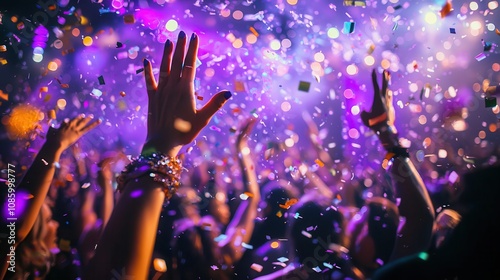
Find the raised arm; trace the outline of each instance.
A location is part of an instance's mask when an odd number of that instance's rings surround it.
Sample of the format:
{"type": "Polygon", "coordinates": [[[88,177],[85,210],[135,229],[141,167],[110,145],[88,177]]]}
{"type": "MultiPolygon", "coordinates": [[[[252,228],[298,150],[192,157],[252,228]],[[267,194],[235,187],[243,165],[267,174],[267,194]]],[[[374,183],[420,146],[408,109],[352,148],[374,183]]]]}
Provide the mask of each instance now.
{"type": "Polygon", "coordinates": [[[98,244],[95,255],[85,273],[87,279],[110,279],[117,273],[127,278],[146,279],[148,274],[162,205],[166,197],[170,196],[177,187],[181,169],[177,156],[182,146],[191,142],[208,123],[212,117],[231,96],[229,91],[218,92],[201,110],[196,110],[196,99],[194,93],[194,83],[198,45],[198,36],[192,34],[186,56],[185,49],[187,41],[185,33],[181,31],[174,52],[174,45],[170,41],[166,43],[160,68],[159,84],[154,78],[151,63],[144,59],[144,64],[148,98],[147,138],[140,157],[129,165],[120,177],[119,186],[123,193],[115,208],[98,244]]]}
{"type": "MultiPolygon", "coordinates": [[[[69,120],[62,123],[58,129],[53,128],[49,128],[46,141],[38,153],[34,161],[16,189],[15,197],[18,202],[16,205],[16,243],[10,245],[5,242],[0,242],[2,253],[12,245],[16,245],[23,241],[32,228],[35,221],[46,197],[62,152],[74,143],[86,133],[98,125],[100,121],[91,122],[92,116],[85,117],[81,115],[69,121],[69,120]]],[[[5,261],[2,265],[1,279],[7,267],[5,261]]]]}
{"type": "Polygon", "coordinates": [[[388,153],[383,163],[384,167],[389,167],[397,198],[401,200],[398,206],[401,217],[405,217],[406,221],[399,232],[396,241],[395,248],[391,257],[392,260],[428,249],[430,244],[434,219],[434,209],[426,188],[418,172],[409,157],[407,150],[400,145],[397,130],[394,125],[395,117],[395,113],[392,101],[392,93],[388,88],[390,76],[389,72],[385,71],[383,73],[382,88],[379,87],[375,70],[372,71],[372,79],[374,87],[374,101],[370,112],[363,111],[361,117],[365,125],[374,131],[380,140],[384,148],[388,153]]]}
{"type": "Polygon", "coordinates": [[[256,122],[256,119],[251,118],[244,123],[236,141],[236,147],[238,154],[238,161],[242,172],[243,186],[243,193],[249,197],[242,201],[237,210],[226,231],[227,238],[218,245],[223,246],[223,250],[225,254],[231,256],[232,264],[241,259],[244,252],[244,248],[241,242],[249,243],[254,229],[254,221],[257,215],[257,210],[260,199],[260,191],[257,179],[255,167],[248,144],[248,138],[250,133],[256,122]]]}

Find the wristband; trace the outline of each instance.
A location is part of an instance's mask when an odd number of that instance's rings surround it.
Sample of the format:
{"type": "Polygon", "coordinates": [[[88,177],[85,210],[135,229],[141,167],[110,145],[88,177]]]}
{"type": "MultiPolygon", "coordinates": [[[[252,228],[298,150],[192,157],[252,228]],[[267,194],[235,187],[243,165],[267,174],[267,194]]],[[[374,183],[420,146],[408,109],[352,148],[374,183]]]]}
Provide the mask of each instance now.
{"type": "Polygon", "coordinates": [[[407,158],[409,157],[409,153],[407,148],[405,148],[398,146],[394,146],[396,147],[393,147],[389,150],[384,159],[385,160],[390,160],[397,157],[403,157],[407,158]]]}

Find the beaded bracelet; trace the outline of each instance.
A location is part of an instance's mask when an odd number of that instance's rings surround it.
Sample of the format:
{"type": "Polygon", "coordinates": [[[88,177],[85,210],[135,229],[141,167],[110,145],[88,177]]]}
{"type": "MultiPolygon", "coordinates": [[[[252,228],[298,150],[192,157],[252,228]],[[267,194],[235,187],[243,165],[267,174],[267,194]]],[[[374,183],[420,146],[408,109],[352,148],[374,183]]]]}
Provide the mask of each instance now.
{"type": "Polygon", "coordinates": [[[182,163],[180,159],[174,157],[170,157],[159,153],[154,153],[148,156],[142,155],[135,159],[129,164],[125,168],[117,178],[118,185],[117,190],[123,192],[126,183],[131,180],[144,176],[151,176],[155,182],[162,183],[165,194],[167,199],[172,196],[180,185],[180,177],[182,169],[182,163]]]}

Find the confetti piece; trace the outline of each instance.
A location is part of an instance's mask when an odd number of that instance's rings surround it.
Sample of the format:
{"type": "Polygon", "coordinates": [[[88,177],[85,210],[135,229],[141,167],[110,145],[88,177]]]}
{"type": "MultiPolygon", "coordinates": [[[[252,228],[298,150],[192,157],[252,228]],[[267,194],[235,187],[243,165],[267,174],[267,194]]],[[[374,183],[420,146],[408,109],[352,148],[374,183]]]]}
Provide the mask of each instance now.
{"type": "Polygon", "coordinates": [[[495,33],[500,36],[500,31],[498,28],[497,30],[496,28],[495,33]]]}
{"type": "Polygon", "coordinates": [[[485,107],[487,108],[491,108],[496,106],[497,105],[497,101],[496,97],[485,97],[485,107]]]}
{"type": "Polygon", "coordinates": [[[98,77],[99,83],[101,85],[105,85],[104,77],[102,75],[98,77]]]}
{"type": "Polygon", "coordinates": [[[491,51],[493,47],[493,43],[489,42],[485,42],[484,44],[484,48],[483,51],[488,52],[486,51],[491,51]]]}
{"type": "Polygon", "coordinates": [[[54,109],[53,109],[49,111],[48,114],[48,118],[52,120],[56,119],[56,113],[54,109]]]}
{"type": "Polygon", "coordinates": [[[344,26],[343,30],[344,34],[350,34],[354,32],[355,27],[355,23],[353,22],[344,22],[344,26]]]}
{"type": "Polygon", "coordinates": [[[298,90],[301,91],[305,92],[309,92],[311,84],[310,82],[302,81],[300,81],[299,84],[298,90]]]}
{"type": "Polygon", "coordinates": [[[43,102],[47,102],[50,101],[51,97],[51,94],[48,94],[44,96],[43,102]]]}
{"type": "Polygon", "coordinates": [[[123,91],[122,91],[119,93],[121,97],[125,97],[126,95],[127,94],[123,91]]]}
{"type": "Polygon", "coordinates": [[[198,95],[196,96],[198,100],[203,101],[204,97],[203,99],[203,96],[200,96],[198,95]]]}
{"type": "Polygon", "coordinates": [[[447,1],[442,8],[440,12],[441,18],[443,18],[449,15],[453,9],[452,10],[452,5],[450,1],[447,1]]]}
{"type": "Polygon", "coordinates": [[[102,91],[101,91],[98,89],[96,89],[94,88],[91,93],[91,95],[96,96],[94,97],[98,97],[102,96],[102,91]]]}
{"type": "Polygon", "coordinates": [[[308,238],[312,238],[312,235],[309,233],[305,231],[302,231],[301,234],[308,238]]]}
{"type": "Polygon", "coordinates": [[[375,49],[375,45],[373,44],[371,44],[367,52],[367,53],[371,55],[374,51],[375,49]]]}
{"type": "Polygon", "coordinates": [[[159,272],[165,272],[167,271],[167,267],[165,261],[163,259],[159,258],[155,258],[153,262],[154,266],[154,269],[159,272]]]}
{"type": "Polygon", "coordinates": [[[249,29],[251,33],[255,35],[257,38],[259,35],[259,34],[254,27],[250,27],[249,29]]]}
{"type": "Polygon", "coordinates": [[[455,28],[451,28],[449,29],[451,34],[456,34],[456,29],[455,28]]]}
{"type": "Polygon", "coordinates": [[[324,163],[319,159],[316,159],[315,162],[319,167],[324,167],[324,163]]]}
{"type": "Polygon", "coordinates": [[[452,184],[454,184],[457,180],[459,177],[459,175],[454,171],[452,171],[448,177],[448,181],[452,184]]]}
{"type": "Polygon", "coordinates": [[[344,0],[343,3],[344,6],[348,6],[365,7],[366,5],[366,1],[354,0],[344,0]]]}
{"type": "Polygon", "coordinates": [[[2,65],[6,65],[8,62],[6,59],[2,58],[0,58],[0,64],[2,65]]]}
{"type": "Polygon", "coordinates": [[[6,93],[1,90],[0,91],[0,99],[7,101],[8,101],[9,98],[8,93],[6,93]]]}
{"type": "Polygon", "coordinates": [[[475,58],[477,61],[481,61],[485,59],[486,57],[487,56],[483,53],[481,53],[477,55],[476,54],[475,58]]]}
{"type": "Polygon", "coordinates": [[[251,266],[251,269],[256,270],[254,271],[261,272],[263,270],[263,266],[255,263],[254,262],[251,266]]]}
{"type": "Polygon", "coordinates": [[[288,261],[289,259],[285,257],[281,257],[277,259],[278,261],[283,263],[288,261]]]}
{"type": "Polygon", "coordinates": [[[276,214],[277,217],[281,218],[283,215],[284,214],[280,211],[279,210],[276,214]]]}
{"type": "Polygon", "coordinates": [[[500,86],[490,86],[486,89],[485,93],[490,96],[495,95],[500,95],[500,86]]]}
{"type": "Polygon", "coordinates": [[[124,23],[127,24],[133,24],[135,23],[135,19],[134,15],[130,14],[126,14],[128,15],[124,15],[123,20],[124,18],[124,23]]]}
{"type": "Polygon", "coordinates": [[[116,44],[116,48],[122,48],[123,46],[124,45],[120,42],[117,42],[116,44]]]}
{"type": "Polygon", "coordinates": [[[5,45],[0,45],[0,52],[6,52],[7,49],[5,45]]]}
{"type": "Polygon", "coordinates": [[[48,92],[48,87],[41,87],[40,90],[40,92],[48,92]]]}
{"type": "Polygon", "coordinates": [[[245,92],[246,90],[245,91],[245,86],[244,82],[240,81],[235,81],[234,84],[234,91],[237,92],[245,92]]]}
{"type": "Polygon", "coordinates": [[[136,70],[136,74],[138,74],[144,71],[144,68],[139,68],[141,69],[136,70]]]}
{"type": "Polygon", "coordinates": [[[254,196],[255,195],[250,192],[244,192],[244,194],[251,198],[254,197],[254,196]]]}

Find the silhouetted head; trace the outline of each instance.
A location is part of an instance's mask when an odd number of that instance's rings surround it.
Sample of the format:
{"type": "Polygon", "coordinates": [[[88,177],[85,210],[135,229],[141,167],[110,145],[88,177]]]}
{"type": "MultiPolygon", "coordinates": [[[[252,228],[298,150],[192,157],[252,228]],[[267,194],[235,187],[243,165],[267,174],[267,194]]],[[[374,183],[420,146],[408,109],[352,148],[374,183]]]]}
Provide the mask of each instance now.
{"type": "Polygon", "coordinates": [[[335,207],[321,204],[312,197],[307,197],[302,199],[294,206],[289,215],[290,226],[289,231],[290,240],[295,251],[296,256],[301,263],[311,269],[318,267],[322,270],[324,269],[323,264],[329,257],[328,251],[334,250],[339,247],[339,244],[343,238],[343,216],[335,207]]]}
{"type": "Polygon", "coordinates": [[[397,206],[388,199],[377,197],[367,200],[365,204],[350,222],[347,229],[347,233],[349,241],[348,247],[354,263],[360,268],[366,270],[374,270],[388,261],[394,248],[399,221],[399,212],[397,206]]]}

